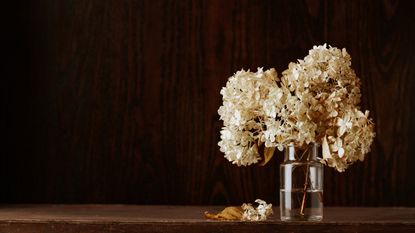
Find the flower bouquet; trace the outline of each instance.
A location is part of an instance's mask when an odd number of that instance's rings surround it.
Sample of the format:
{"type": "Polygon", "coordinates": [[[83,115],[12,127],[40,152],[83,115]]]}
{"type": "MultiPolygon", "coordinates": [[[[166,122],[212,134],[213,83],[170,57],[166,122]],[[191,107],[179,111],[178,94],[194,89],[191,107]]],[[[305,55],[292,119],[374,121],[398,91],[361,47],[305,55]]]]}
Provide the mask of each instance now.
{"type": "MultiPolygon", "coordinates": [[[[360,89],[360,81],[351,67],[351,58],[346,50],[324,45],[314,46],[305,58],[294,63],[290,63],[287,70],[283,71],[280,77],[274,69],[264,70],[260,68],[255,72],[241,70],[235,73],[227,82],[220,93],[223,97],[223,105],[219,108],[218,112],[224,125],[221,131],[221,139],[218,144],[226,159],[239,166],[245,166],[257,163],[264,165],[271,159],[276,148],[281,151],[290,146],[306,151],[309,145],[316,144],[321,146],[322,157],[317,158],[319,162],[334,168],[341,173],[357,160],[363,161],[365,156],[368,152],[375,136],[373,120],[369,118],[369,111],[362,111],[359,105],[361,96],[360,89]]],[[[312,181],[311,178],[307,172],[305,182],[312,181]]]]}

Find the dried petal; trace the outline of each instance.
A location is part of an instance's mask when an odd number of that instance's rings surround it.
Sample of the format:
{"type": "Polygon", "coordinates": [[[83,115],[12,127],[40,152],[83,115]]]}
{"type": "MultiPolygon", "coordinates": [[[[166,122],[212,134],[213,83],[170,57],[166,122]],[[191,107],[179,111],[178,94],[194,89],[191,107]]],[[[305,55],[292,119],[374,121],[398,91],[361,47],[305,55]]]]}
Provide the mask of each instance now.
{"type": "Polygon", "coordinates": [[[324,159],[330,159],[332,158],[328,144],[326,137],[325,135],[323,138],[322,147],[323,160],[324,159]]]}

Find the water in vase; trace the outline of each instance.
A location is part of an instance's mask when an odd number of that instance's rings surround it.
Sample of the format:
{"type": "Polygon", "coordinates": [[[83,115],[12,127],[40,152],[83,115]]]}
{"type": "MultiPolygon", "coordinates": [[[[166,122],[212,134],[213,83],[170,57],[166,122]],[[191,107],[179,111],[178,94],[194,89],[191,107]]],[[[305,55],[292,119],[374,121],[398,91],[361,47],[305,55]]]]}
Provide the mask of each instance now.
{"type": "Polygon", "coordinates": [[[323,216],[323,190],[313,190],[309,189],[305,191],[301,188],[288,190],[282,189],[280,191],[281,219],[284,221],[318,221],[322,220],[323,216]]]}

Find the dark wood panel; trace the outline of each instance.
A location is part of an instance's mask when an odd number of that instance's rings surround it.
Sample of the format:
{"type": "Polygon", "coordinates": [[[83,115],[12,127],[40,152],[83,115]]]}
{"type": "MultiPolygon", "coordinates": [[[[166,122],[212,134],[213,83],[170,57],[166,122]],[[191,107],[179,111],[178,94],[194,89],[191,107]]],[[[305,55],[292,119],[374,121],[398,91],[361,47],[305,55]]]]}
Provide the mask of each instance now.
{"type": "Polygon", "coordinates": [[[353,66],[362,80],[363,108],[370,110],[375,120],[377,136],[371,152],[364,163],[358,163],[342,174],[326,168],[325,185],[325,205],[415,205],[415,181],[411,173],[415,168],[415,158],[411,150],[415,138],[414,111],[415,38],[414,1],[323,1],[315,0],[299,1],[160,1],[73,1],[34,1],[26,6],[18,6],[11,19],[19,22],[10,27],[16,32],[9,53],[15,56],[8,65],[6,99],[6,145],[2,173],[4,191],[0,194],[2,202],[26,202],[182,204],[239,204],[261,198],[276,204],[278,199],[280,153],[265,167],[238,168],[226,161],[217,146],[221,124],[216,111],[221,104],[220,90],[230,75],[241,68],[274,67],[281,73],[290,61],[304,57],[313,45],[326,42],[334,46],[347,48],[353,59],[353,66]]]}

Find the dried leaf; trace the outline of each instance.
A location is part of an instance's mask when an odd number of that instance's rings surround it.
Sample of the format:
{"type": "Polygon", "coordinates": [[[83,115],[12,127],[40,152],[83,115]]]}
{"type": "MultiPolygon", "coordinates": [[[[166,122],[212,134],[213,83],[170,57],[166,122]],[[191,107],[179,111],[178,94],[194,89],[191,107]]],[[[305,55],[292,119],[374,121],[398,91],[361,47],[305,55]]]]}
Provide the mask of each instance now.
{"type": "Polygon", "coordinates": [[[265,147],[264,152],[264,160],[258,165],[263,166],[268,163],[273,156],[274,152],[276,147],[265,147]]]}
{"type": "Polygon", "coordinates": [[[238,207],[232,206],[231,207],[227,207],[223,210],[217,214],[211,214],[207,211],[204,213],[206,218],[208,219],[219,220],[239,220],[242,218],[243,212],[241,208],[242,207],[238,207]]]}

